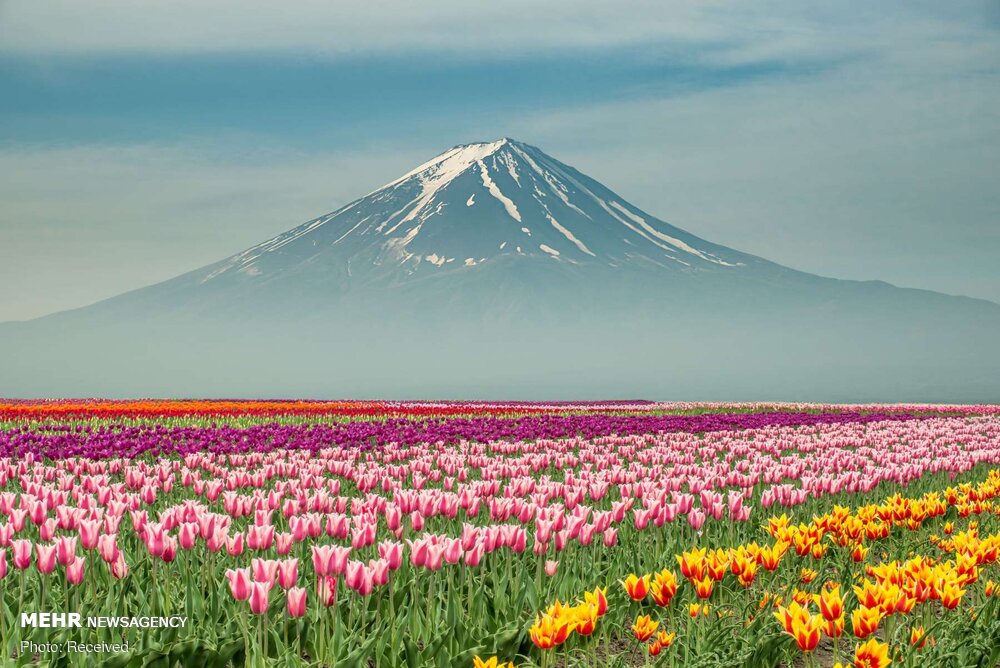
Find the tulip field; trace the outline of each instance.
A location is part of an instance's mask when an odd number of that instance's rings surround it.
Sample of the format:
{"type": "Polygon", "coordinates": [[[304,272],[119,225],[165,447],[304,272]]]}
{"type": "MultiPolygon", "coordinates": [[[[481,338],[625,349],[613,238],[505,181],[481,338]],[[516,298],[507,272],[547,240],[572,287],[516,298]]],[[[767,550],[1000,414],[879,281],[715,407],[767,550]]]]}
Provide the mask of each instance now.
{"type": "Polygon", "coordinates": [[[422,402],[0,400],[0,665],[116,666],[564,667],[714,666],[997,667],[1000,658],[1000,406],[651,403],[647,402],[543,403],[422,402]]]}

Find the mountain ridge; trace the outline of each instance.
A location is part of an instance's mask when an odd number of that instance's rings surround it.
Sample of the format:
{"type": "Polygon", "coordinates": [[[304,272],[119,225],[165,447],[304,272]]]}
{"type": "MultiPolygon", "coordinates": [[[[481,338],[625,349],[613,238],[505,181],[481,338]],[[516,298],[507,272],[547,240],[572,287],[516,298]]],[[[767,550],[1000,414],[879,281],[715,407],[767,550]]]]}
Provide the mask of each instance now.
{"type": "Polygon", "coordinates": [[[87,306],[21,323],[0,324],[0,376],[20,395],[143,394],[374,396],[468,396],[472,398],[596,398],[621,392],[664,398],[830,400],[1000,400],[1000,354],[991,339],[1000,328],[1000,304],[870,281],[852,281],[816,276],[703,239],[641,210],[593,178],[525,143],[507,139],[457,145],[352,202],[203,268],[87,306]]]}

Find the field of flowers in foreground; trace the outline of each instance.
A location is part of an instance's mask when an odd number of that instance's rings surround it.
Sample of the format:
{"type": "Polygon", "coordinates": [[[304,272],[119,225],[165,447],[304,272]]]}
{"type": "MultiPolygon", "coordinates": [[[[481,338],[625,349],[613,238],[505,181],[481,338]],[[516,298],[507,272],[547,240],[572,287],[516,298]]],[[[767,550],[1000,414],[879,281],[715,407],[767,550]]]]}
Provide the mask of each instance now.
{"type": "Polygon", "coordinates": [[[548,404],[289,402],[0,402],[0,648],[15,665],[204,666],[835,666],[997,666],[1000,661],[1000,500],[1000,409],[989,407],[652,404],[648,403],[548,404]],[[81,627],[57,628],[23,625],[22,613],[80,613],[81,627]],[[90,626],[90,618],[185,620],[184,626],[90,626]],[[123,646],[101,654],[74,652],[73,642],[123,646]]]}

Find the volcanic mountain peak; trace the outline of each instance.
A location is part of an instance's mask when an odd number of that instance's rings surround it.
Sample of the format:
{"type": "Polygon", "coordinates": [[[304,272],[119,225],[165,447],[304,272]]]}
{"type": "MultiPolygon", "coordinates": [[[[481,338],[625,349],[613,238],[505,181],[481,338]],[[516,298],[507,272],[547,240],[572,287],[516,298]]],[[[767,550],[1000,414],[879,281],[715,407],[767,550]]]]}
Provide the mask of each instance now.
{"type": "Polygon", "coordinates": [[[838,281],[800,272],[710,243],[652,217],[587,176],[531,146],[503,138],[493,142],[457,146],[352,203],[211,266],[86,307],[29,322],[0,324],[0,372],[7,392],[26,396],[163,395],[453,396],[538,398],[625,395],[832,400],[979,401],[1000,398],[999,305],[869,282],[838,281]]]}
{"type": "Polygon", "coordinates": [[[646,214],[594,180],[532,146],[505,137],[496,141],[458,145],[359,199],[215,265],[203,274],[202,282],[218,279],[265,281],[292,273],[331,272],[355,282],[391,274],[397,279],[481,266],[502,258],[572,265],[637,266],[679,271],[720,270],[759,261],[755,258],[708,242],[646,214]]]}

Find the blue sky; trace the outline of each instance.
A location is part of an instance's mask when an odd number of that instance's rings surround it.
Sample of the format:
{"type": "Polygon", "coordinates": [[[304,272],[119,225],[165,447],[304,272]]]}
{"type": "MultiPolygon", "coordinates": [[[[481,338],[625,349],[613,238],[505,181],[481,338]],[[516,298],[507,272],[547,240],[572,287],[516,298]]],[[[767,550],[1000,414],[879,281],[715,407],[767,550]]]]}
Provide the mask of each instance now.
{"type": "Polygon", "coordinates": [[[6,0],[0,11],[0,320],[26,318],[85,304],[207,264],[368,192],[453,144],[510,136],[527,141],[597,178],[643,209],[700,236],[807,271],[845,278],[876,279],[1000,301],[1000,194],[995,175],[1000,136],[1000,11],[994,1],[839,3],[817,10],[792,1],[566,2],[388,2],[369,7],[324,2],[268,3],[249,0],[150,2],[6,0]]]}

